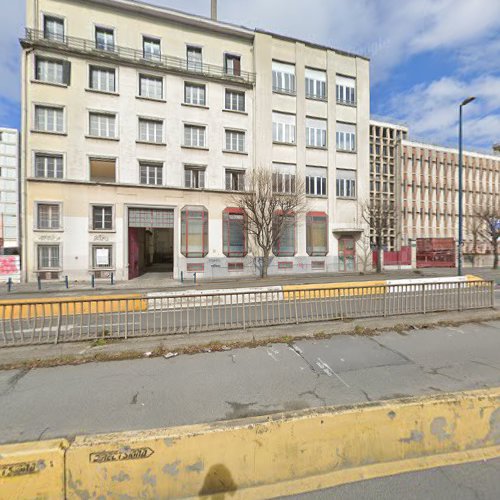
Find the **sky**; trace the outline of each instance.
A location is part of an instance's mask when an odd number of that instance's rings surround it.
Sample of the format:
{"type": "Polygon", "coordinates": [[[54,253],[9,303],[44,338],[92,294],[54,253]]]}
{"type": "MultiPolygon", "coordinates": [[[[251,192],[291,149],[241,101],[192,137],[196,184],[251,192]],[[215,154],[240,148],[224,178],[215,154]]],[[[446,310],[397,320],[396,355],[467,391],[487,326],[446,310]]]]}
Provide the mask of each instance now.
{"type": "MultiPolygon", "coordinates": [[[[457,142],[458,104],[471,94],[477,98],[464,109],[464,144],[467,149],[490,151],[492,144],[500,142],[500,0],[219,0],[219,19],[251,28],[255,27],[365,55],[371,59],[371,116],[406,124],[410,129],[410,137],[428,142],[455,147],[457,142]]],[[[20,48],[18,40],[24,29],[24,0],[0,0],[1,23],[0,38],[0,126],[20,127],[20,48]]],[[[210,0],[150,0],[149,2],[208,17],[210,10],[210,0]]]]}

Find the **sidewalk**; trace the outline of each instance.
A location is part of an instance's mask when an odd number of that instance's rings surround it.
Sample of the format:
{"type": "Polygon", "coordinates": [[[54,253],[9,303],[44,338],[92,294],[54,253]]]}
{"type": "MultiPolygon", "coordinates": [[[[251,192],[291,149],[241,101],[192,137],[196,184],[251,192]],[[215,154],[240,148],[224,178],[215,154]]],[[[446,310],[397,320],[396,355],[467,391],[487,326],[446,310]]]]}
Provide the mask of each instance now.
{"type": "MultiPolygon", "coordinates": [[[[63,282],[42,282],[42,290],[38,290],[38,285],[34,283],[13,284],[11,293],[7,292],[7,284],[3,284],[0,291],[0,299],[41,297],[85,295],[104,295],[115,293],[138,293],[156,291],[196,290],[200,289],[255,287],[275,285],[286,285],[320,283],[340,283],[344,282],[392,279],[404,279],[428,277],[455,276],[457,269],[439,268],[430,269],[385,271],[379,274],[374,272],[366,273],[327,273],[295,274],[274,276],[263,279],[251,277],[211,280],[202,280],[194,283],[192,279],[183,283],[173,279],[163,277],[159,272],[150,278],[146,275],[134,280],[117,282],[112,285],[108,282],[97,281],[94,289],[89,282],[70,282],[68,290],[63,282]]],[[[493,270],[489,268],[466,268],[464,273],[477,275],[487,280],[492,280],[500,285],[500,270],[493,270]]]]}

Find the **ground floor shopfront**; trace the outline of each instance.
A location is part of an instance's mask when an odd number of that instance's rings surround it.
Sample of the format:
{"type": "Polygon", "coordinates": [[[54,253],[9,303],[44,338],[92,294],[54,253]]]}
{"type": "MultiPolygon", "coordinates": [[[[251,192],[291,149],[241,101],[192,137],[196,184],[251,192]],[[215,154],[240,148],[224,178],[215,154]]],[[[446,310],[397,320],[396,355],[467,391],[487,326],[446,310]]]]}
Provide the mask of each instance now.
{"type": "MultiPolygon", "coordinates": [[[[125,186],[45,182],[28,182],[29,200],[25,217],[25,279],[32,282],[39,278],[52,279],[88,280],[93,276],[98,279],[130,280],[148,273],[164,273],[166,278],[181,279],[193,279],[195,272],[198,279],[218,277],[260,275],[261,258],[246,232],[244,213],[231,206],[229,195],[224,192],[208,192],[189,190],[163,190],[125,186]]],[[[320,200],[304,214],[291,218],[280,240],[274,247],[268,274],[354,271],[357,266],[356,247],[363,233],[362,229],[337,223],[328,211],[327,200],[320,200]]]]}

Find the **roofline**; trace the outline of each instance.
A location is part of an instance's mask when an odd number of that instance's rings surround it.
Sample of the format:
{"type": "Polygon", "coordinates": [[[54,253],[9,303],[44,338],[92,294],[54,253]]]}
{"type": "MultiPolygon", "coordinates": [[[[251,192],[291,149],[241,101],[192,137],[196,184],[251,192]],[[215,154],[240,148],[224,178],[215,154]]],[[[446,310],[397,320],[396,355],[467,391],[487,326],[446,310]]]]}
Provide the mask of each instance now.
{"type": "Polygon", "coordinates": [[[8,127],[4,127],[0,126],[0,131],[5,132],[14,132],[19,133],[19,129],[8,127]]]}
{"type": "MultiPolygon", "coordinates": [[[[419,140],[403,139],[400,143],[405,146],[422,147],[427,149],[431,149],[458,154],[458,149],[418,141],[419,140]]],[[[490,159],[500,162],[500,156],[493,154],[485,153],[476,151],[464,150],[463,153],[465,155],[478,157],[490,159]]]]}
{"type": "Polygon", "coordinates": [[[379,120],[374,119],[370,119],[369,122],[370,125],[380,126],[402,130],[408,132],[409,129],[407,125],[392,123],[394,122],[387,122],[379,120]]]}
{"type": "Polygon", "coordinates": [[[267,35],[287,41],[304,43],[307,46],[324,50],[330,50],[340,55],[346,55],[344,56],[359,58],[367,61],[371,61],[368,57],[346,51],[329,46],[320,44],[289,36],[279,34],[265,30],[257,28],[255,28],[255,33],[258,33],[267,35]]]}

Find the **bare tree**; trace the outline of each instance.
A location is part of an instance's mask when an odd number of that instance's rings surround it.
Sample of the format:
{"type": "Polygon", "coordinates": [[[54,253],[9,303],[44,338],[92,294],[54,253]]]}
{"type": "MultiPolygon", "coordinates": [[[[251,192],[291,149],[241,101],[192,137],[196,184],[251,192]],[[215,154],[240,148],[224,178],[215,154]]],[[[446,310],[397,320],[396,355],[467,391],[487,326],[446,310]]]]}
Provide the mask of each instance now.
{"type": "Polygon", "coordinates": [[[384,240],[388,231],[391,227],[391,218],[394,214],[394,207],[393,203],[381,200],[372,200],[364,205],[362,211],[362,216],[365,222],[369,225],[375,241],[375,247],[377,251],[377,263],[376,272],[381,274],[382,268],[382,255],[384,240]]]}
{"type": "Polygon", "coordinates": [[[231,200],[232,204],[243,211],[246,217],[246,229],[249,236],[254,240],[255,248],[262,258],[260,269],[261,278],[267,277],[271,253],[290,224],[295,224],[297,216],[303,213],[306,209],[305,187],[303,182],[297,180],[295,176],[289,176],[286,180],[286,186],[278,186],[280,179],[268,168],[260,167],[253,170],[248,176],[245,191],[231,194],[231,200]]]}
{"type": "Polygon", "coordinates": [[[476,258],[478,255],[478,246],[479,242],[482,238],[481,234],[483,223],[480,217],[474,216],[469,219],[468,230],[472,238],[472,246],[471,250],[472,256],[472,265],[474,266],[476,263],[476,258]]]}
{"type": "Polygon", "coordinates": [[[372,254],[370,242],[369,237],[362,236],[357,242],[356,245],[357,246],[356,255],[357,255],[362,268],[363,273],[370,271],[372,267],[372,254]]]}
{"type": "Polygon", "coordinates": [[[479,236],[491,246],[493,257],[493,269],[497,269],[499,261],[498,243],[500,238],[500,210],[493,207],[485,207],[477,210],[476,209],[475,216],[481,223],[479,231],[479,236]]]}

